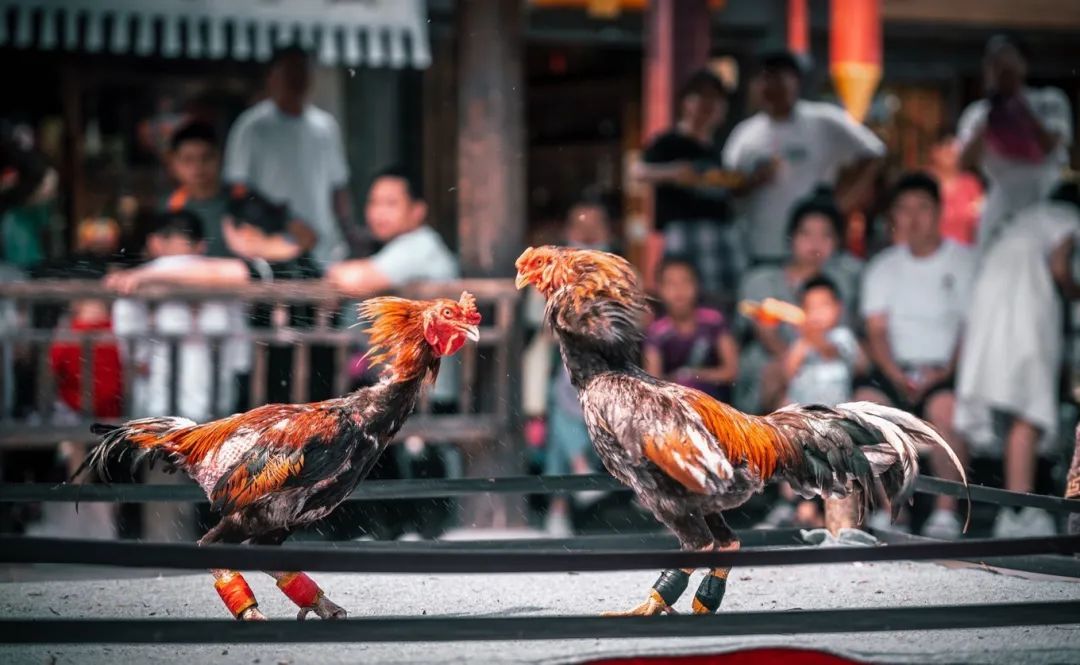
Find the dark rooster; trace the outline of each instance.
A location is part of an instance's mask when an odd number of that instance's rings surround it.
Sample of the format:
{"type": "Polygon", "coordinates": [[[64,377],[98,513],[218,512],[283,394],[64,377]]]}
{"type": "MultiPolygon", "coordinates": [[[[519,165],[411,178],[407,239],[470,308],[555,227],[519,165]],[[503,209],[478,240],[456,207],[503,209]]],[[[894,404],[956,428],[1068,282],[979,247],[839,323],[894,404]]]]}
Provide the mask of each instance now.
{"type": "MultiPolygon", "coordinates": [[[[559,340],[564,361],[579,395],[592,441],[607,470],[633,490],[641,504],[677,535],[684,550],[734,550],[740,545],[721,512],[738,507],[771,480],[787,480],[803,497],[859,495],[868,503],[878,482],[896,511],[911,496],[918,473],[918,446],[942,445],[963,475],[963,469],[947,444],[928,424],[900,410],[867,403],[850,403],[832,407],[795,405],[762,417],[745,414],[698,391],[646,375],[637,362],[647,301],[628,262],[608,253],[548,246],[526,250],[517,261],[519,288],[532,284],[547,298],[546,318],[559,340]]],[[[667,614],[687,587],[691,570],[664,570],[645,602],[627,613],[635,615],[667,614]]],[[[699,586],[693,604],[695,613],[714,613],[720,606],[730,568],[713,568],[699,586]]]]}
{"type": "MultiPolygon", "coordinates": [[[[201,425],[184,418],[150,418],[135,420],[118,427],[96,425],[94,431],[104,437],[75,475],[91,467],[104,474],[105,463],[111,456],[131,449],[135,460],[159,459],[187,473],[202,486],[222,520],[199,540],[199,545],[218,542],[278,545],[296,528],[323,518],[335,509],[366,475],[413,410],[424,382],[435,380],[441,357],[456,353],[467,340],[477,341],[480,318],[472,295],[463,293],[459,302],[446,299],[420,302],[391,297],[372,298],[360,305],[360,314],[371,323],[368,331],[372,358],[386,366],[379,383],[341,398],[306,404],[272,404],[201,425]]],[[[300,607],[299,620],[311,612],[326,620],[347,616],[304,572],[271,572],[281,590],[300,607]]],[[[232,614],[239,620],[265,620],[247,583],[236,570],[214,569],[215,587],[232,614]]]]}

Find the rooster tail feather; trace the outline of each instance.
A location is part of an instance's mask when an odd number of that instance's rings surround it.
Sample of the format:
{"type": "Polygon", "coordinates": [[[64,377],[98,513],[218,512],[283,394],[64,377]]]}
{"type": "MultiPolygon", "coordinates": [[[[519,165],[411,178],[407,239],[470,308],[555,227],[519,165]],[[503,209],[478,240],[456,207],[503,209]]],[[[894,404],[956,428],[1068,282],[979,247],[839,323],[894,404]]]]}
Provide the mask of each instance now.
{"type": "Polygon", "coordinates": [[[130,421],[121,426],[102,424],[91,425],[91,433],[102,437],[100,442],[93,448],[71,476],[68,482],[73,482],[83,474],[91,470],[95,471],[104,481],[108,482],[108,461],[114,458],[121,459],[126,452],[132,454],[132,466],[138,465],[146,456],[154,459],[172,452],[166,445],[171,439],[169,435],[179,430],[194,426],[194,422],[184,418],[147,418],[130,421]]]}
{"type": "MultiPolygon", "coordinates": [[[[926,422],[902,410],[868,402],[853,402],[839,405],[834,409],[869,433],[877,434],[875,443],[860,446],[861,451],[869,462],[874,476],[878,478],[892,506],[892,516],[895,520],[902,505],[912,499],[918,474],[919,445],[933,445],[942,448],[959,473],[966,489],[968,484],[964,468],[954,451],[936,430],[926,422]]],[[[970,525],[971,509],[970,491],[968,489],[967,513],[964,530],[970,525]]]]}

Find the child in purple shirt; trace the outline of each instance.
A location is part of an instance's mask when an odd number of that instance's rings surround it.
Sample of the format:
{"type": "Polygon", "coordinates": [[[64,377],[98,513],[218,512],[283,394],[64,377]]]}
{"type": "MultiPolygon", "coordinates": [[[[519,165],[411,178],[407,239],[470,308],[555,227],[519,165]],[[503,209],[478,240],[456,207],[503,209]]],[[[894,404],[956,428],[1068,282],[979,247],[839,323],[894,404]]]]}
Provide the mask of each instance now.
{"type": "Polygon", "coordinates": [[[725,403],[730,400],[731,386],[738,373],[738,349],[723,315],[716,310],[698,306],[699,282],[694,265],[683,259],[667,259],[660,268],[658,276],[659,293],[665,314],[648,328],[644,349],[644,367],[648,373],[701,391],[725,403]]]}

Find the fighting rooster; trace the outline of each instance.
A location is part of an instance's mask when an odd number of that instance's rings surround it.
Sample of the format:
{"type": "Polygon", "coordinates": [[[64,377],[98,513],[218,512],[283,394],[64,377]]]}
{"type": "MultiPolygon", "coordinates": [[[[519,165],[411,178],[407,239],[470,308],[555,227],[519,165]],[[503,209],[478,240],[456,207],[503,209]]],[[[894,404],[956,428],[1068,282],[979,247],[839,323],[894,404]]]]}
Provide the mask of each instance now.
{"type": "MultiPolygon", "coordinates": [[[[677,535],[684,550],[735,550],[740,544],[721,513],[741,505],[771,480],[787,480],[803,497],[860,495],[866,503],[872,500],[874,483],[879,483],[895,511],[912,495],[918,472],[918,446],[928,444],[943,446],[963,475],[963,469],[949,447],[928,424],[902,411],[868,403],[849,403],[834,407],[794,405],[762,417],[747,415],[700,392],[647,375],[636,362],[647,304],[634,272],[625,259],[603,252],[549,246],[526,250],[517,261],[517,286],[534,285],[547,299],[546,319],[558,338],[565,363],[579,395],[590,436],[603,463],[612,475],[633,489],[640,503],[677,535]]],[[[672,606],[688,586],[691,570],[664,570],[644,603],[624,614],[647,615],[673,612],[672,606]]],[[[713,568],[697,589],[692,608],[697,613],[715,613],[724,595],[729,568],[713,568]]]]}
{"type": "MultiPolygon", "coordinates": [[[[136,462],[144,458],[161,460],[187,473],[199,483],[222,518],[198,543],[230,543],[281,544],[294,529],[324,517],[334,510],[366,475],[413,410],[424,382],[435,380],[442,357],[456,353],[467,340],[478,340],[479,315],[473,296],[463,292],[459,302],[446,299],[422,302],[390,297],[371,298],[360,305],[361,316],[369,322],[370,356],[385,366],[380,382],[341,398],[300,405],[272,404],[201,425],[184,418],[149,418],[131,421],[119,427],[95,426],[94,432],[104,437],[75,475],[91,467],[104,475],[105,463],[111,456],[130,449],[136,462]]],[[[311,612],[326,620],[347,616],[304,572],[271,572],[279,587],[300,609],[299,620],[311,612]]],[[[265,620],[247,583],[236,570],[214,569],[215,588],[234,617],[241,620],[265,620]]]]}

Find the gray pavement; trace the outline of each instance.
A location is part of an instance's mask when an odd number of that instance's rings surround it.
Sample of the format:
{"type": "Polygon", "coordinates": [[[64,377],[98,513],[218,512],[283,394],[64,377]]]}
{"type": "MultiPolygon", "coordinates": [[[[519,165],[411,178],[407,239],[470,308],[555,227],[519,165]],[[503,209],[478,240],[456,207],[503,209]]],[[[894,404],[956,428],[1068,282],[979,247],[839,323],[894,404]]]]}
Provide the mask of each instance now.
{"type": "MultiPolygon", "coordinates": [[[[991,629],[729,638],[512,641],[480,643],[351,644],[302,645],[272,644],[200,646],[169,645],[151,646],[0,646],[0,662],[12,664],[73,663],[286,663],[571,663],[590,657],[642,654],[713,653],[751,646],[786,645],[819,648],[876,662],[917,663],[1080,663],[1080,625],[991,629]]],[[[1007,575],[976,568],[904,562],[738,569],[733,572],[724,610],[739,611],[1069,600],[1080,600],[1080,582],[1058,578],[1007,575]]],[[[401,615],[496,616],[595,614],[608,609],[626,609],[642,600],[656,572],[615,572],[611,573],[491,575],[391,575],[315,574],[330,597],[356,617],[401,615]]],[[[213,618],[226,616],[208,575],[170,574],[157,577],[37,581],[0,583],[0,617],[162,617],[213,618]]],[[[265,612],[272,617],[291,617],[296,612],[267,576],[256,573],[246,575],[265,612]]],[[[692,594],[689,590],[678,607],[687,611],[692,594]]]]}

